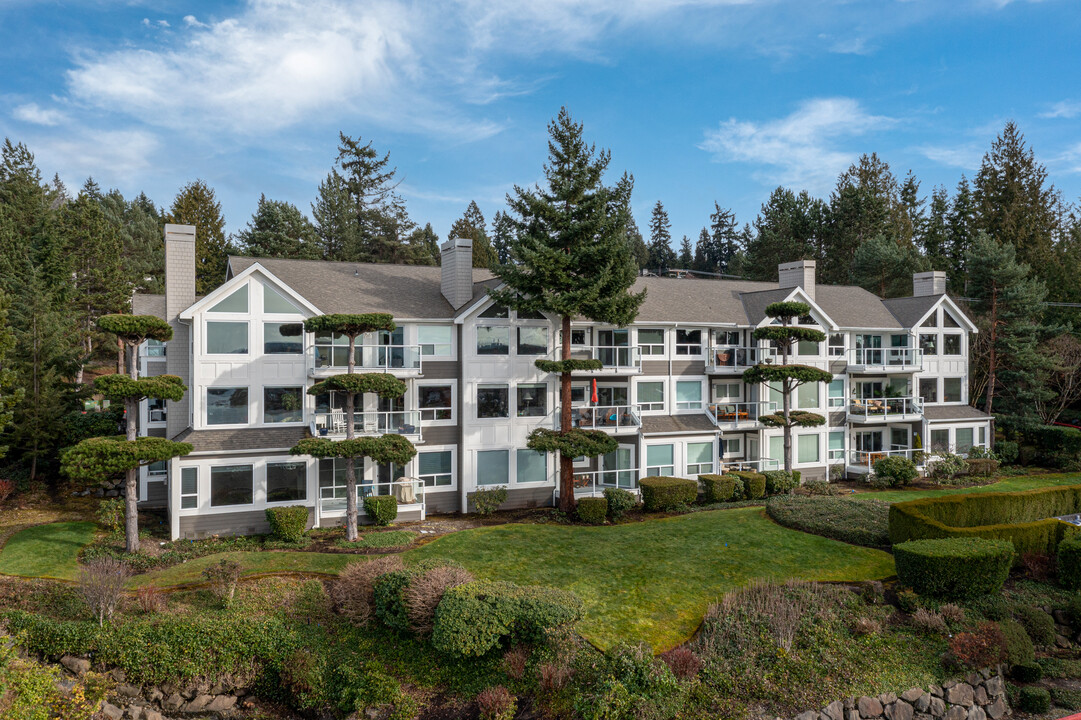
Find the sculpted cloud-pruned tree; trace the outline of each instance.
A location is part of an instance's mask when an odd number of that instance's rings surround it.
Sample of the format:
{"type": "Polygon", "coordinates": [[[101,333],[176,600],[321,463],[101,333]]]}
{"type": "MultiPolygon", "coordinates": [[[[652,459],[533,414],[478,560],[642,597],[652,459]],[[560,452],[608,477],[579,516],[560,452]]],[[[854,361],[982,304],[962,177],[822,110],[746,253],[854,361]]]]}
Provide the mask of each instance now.
{"type": "Polygon", "coordinates": [[[489,293],[495,301],[522,311],[544,312],[561,318],[561,361],[539,360],[535,364],[543,371],[560,374],[560,430],[539,428],[530,435],[528,446],[536,451],[560,453],[559,506],[565,510],[574,509],[573,458],[584,455],[591,457],[616,450],[617,441],[606,433],[572,428],[571,401],[571,372],[600,369],[600,360],[571,359],[570,326],[573,316],[622,327],[633,321],[646,294],[629,292],[638,272],[627,239],[632,179],[625,174],[614,186],[604,186],[602,179],[611,155],[584,143],[582,125],[574,122],[565,107],[549,125],[549,158],[544,167],[547,187],[519,188],[508,199],[515,226],[511,239],[511,254],[515,262],[494,268],[504,287],[489,293]]]}
{"type": "Polygon", "coordinates": [[[332,391],[345,394],[346,440],[336,441],[322,437],[305,438],[290,450],[293,455],[306,455],[322,459],[339,458],[346,461],[346,539],[351,542],[357,539],[356,459],[368,457],[379,463],[405,464],[417,453],[412,444],[401,435],[389,434],[378,437],[355,438],[355,403],[358,394],[373,393],[382,398],[400,398],[407,390],[403,381],[387,373],[356,373],[356,338],[366,333],[381,331],[392,332],[397,328],[391,315],[383,313],[363,314],[334,314],[315,316],[305,321],[305,331],[315,333],[334,333],[348,337],[348,373],[335,375],[313,385],[307,392],[311,395],[328,394],[332,391]]]}
{"type": "Polygon", "coordinates": [[[791,395],[798,387],[807,383],[828,383],[833,379],[830,373],[808,365],[787,363],[796,343],[803,341],[820,343],[826,340],[826,335],[817,329],[797,326],[798,319],[809,314],[811,308],[806,303],[794,302],[779,302],[768,305],[765,310],[765,315],[779,322],[758,328],[753,333],[754,339],[773,341],[780,350],[781,364],[760,364],[746,370],[743,375],[744,382],[755,384],[771,384],[780,390],[782,398],[782,412],[760,416],[761,423],[783,428],[784,450],[784,470],[790,472],[792,468],[791,440],[793,427],[815,427],[825,424],[825,418],[815,413],[791,409],[791,395]]]}
{"type": "Polygon", "coordinates": [[[139,403],[148,398],[177,401],[181,399],[186,389],[179,377],[168,375],[139,378],[137,357],[138,347],[148,339],[167,341],[173,337],[172,329],[167,322],[154,316],[138,315],[104,315],[97,322],[101,329],[117,336],[124,346],[127,360],[127,373],[102,376],[95,381],[95,389],[111,401],[124,403],[126,415],[126,437],[98,437],[84,440],[63,454],[61,460],[63,471],[75,480],[101,480],[120,473],[126,473],[125,494],[125,526],[126,550],[131,553],[139,551],[138,514],[138,467],[188,454],[192,451],[192,445],[155,437],[137,437],[137,419],[139,403]]]}

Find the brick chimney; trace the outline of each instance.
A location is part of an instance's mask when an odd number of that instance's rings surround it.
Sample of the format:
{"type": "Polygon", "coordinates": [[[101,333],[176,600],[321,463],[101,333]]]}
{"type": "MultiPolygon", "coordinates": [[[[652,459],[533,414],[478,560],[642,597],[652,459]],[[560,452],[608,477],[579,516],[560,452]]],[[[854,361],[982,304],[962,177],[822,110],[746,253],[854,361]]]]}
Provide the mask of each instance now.
{"type": "Polygon", "coordinates": [[[440,247],[441,255],[441,292],[454,309],[458,310],[472,298],[473,294],[472,240],[467,238],[451,238],[440,247]]]}
{"type": "Polygon", "coordinates": [[[779,288],[790,288],[801,287],[811,300],[815,300],[816,272],[816,262],[812,260],[802,260],[787,263],[783,263],[778,266],[779,288]]]}
{"type": "MultiPolygon", "coordinates": [[[[166,373],[180,377],[189,388],[191,381],[190,357],[191,337],[190,324],[179,321],[178,316],[196,301],[196,253],[195,248],[196,226],[167,224],[164,232],[165,252],[165,289],[166,319],[173,328],[173,339],[169,342],[166,357],[166,373]]],[[[190,389],[179,402],[168,401],[167,426],[167,437],[171,438],[190,427],[190,389]]]]}
{"type": "Polygon", "coordinates": [[[947,278],[945,271],[929,271],[913,274],[913,296],[934,296],[946,294],[947,278]]]}

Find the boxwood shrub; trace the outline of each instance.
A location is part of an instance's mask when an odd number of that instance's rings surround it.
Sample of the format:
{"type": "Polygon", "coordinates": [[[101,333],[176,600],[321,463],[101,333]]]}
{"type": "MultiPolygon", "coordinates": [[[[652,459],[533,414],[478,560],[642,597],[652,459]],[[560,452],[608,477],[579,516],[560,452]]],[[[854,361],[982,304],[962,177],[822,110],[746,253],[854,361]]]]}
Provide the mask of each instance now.
{"type": "Polygon", "coordinates": [[[1024,628],[1034,645],[1041,646],[1050,646],[1054,644],[1056,635],[1054,619],[1048,614],[1036,607],[1024,605],[1019,605],[1014,610],[1014,616],[1018,623],[1024,628]]]}
{"type": "Polygon", "coordinates": [[[742,480],[744,488],[744,499],[753,500],[765,497],[767,483],[765,475],[759,472],[745,471],[739,471],[731,473],[742,480]]]}
{"type": "Polygon", "coordinates": [[[396,497],[389,495],[384,496],[369,496],[364,498],[363,504],[365,512],[375,523],[382,526],[389,525],[397,516],[398,510],[396,497]]]}
{"type": "Polygon", "coordinates": [[[607,510],[609,517],[613,520],[617,520],[621,518],[631,509],[636,505],[638,501],[635,495],[629,491],[621,488],[606,488],[604,491],[604,497],[607,501],[607,510]]]}
{"type": "Polygon", "coordinates": [[[640,482],[640,486],[644,508],[648,512],[655,512],[671,510],[682,505],[688,505],[696,501],[698,490],[697,481],[683,478],[660,476],[643,478],[640,482]]]}
{"type": "Polygon", "coordinates": [[[408,587],[415,572],[411,569],[402,569],[388,572],[379,576],[373,584],[373,598],[376,617],[390,628],[403,632],[409,630],[409,618],[408,607],[404,599],[403,594],[408,587]]]}
{"type": "Polygon", "coordinates": [[[697,477],[702,484],[704,491],[704,499],[706,503],[716,503],[742,499],[734,497],[736,488],[736,477],[729,475],[704,474],[697,477]]]}
{"type": "Polygon", "coordinates": [[[1019,693],[1018,708],[1023,711],[1039,715],[1043,715],[1049,712],[1051,707],[1051,699],[1049,690],[1043,687],[1035,686],[1022,686],[1019,693]]]}
{"type": "Polygon", "coordinates": [[[889,487],[903,487],[915,480],[919,475],[916,465],[911,459],[900,456],[886,456],[876,461],[873,468],[875,476],[880,480],[884,480],[889,487]]]}
{"type": "Polygon", "coordinates": [[[583,497],[577,501],[577,514],[579,519],[583,522],[594,525],[599,525],[604,523],[608,512],[608,502],[606,498],[602,497],[583,497]]]}
{"type": "Polygon", "coordinates": [[[922,594],[945,598],[973,598],[1000,591],[1013,562],[1014,550],[1010,541],[970,537],[916,540],[894,545],[893,552],[898,577],[901,582],[922,594]]]}
{"type": "Polygon", "coordinates": [[[271,535],[278,540],[294,543],[299,542],[304,536],[307,530],[307,523],[309,516],[309,509],[304,506],[269,507],[264,511],[271,530],[271,535]]]}
{"type": "Polygon", "coordinates": [[[787,494],[799,484],[799,479],[791,472],[780,470],[768,471],[762,473],[766,479],[766,493],[769,495],[787,494]]]}
{"type": "MultiPolygon", "coordinates": [[[[1060,542],[1057,548],[1058,581],[1065,587],[1074,590],[1081,589],[1081,534],[1075,533],[1070,533],[1060,542]]],[[[1081,622],[1077,622],[1080,627],[1081,622]]]]}

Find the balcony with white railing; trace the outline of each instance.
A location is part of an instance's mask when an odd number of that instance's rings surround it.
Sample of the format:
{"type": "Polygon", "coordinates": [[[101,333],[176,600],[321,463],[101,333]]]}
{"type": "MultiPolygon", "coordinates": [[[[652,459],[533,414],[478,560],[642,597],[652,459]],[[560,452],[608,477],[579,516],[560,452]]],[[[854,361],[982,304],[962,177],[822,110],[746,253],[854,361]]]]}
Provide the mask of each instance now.
{"type": "MultiPolygon", "coordinates": [[[[622,375],[629,374],[636,374],[641,372],[642,358],[641,349],[637,346],[571,346],[571,359],[592,359],[601,361],[602,369],[589,372],[592,374],[622,375]]],[[[547,355],[548,360],[562,361],[562,352],[559,348],[547,355]]]]}
{"type": "MultiPolygon", "coordinates": [[[[572,427],[589,430],[600,430],[614,434],[632,433],[638,431],[641,426],[641,420],[637,410],[634,406],[617,405],[619,406],[585,406],[572,408],[572,427]]],[[[557,406],[555,413],[555,427],[559,429],[561,416],[560,410],[557,406]]]]}
{"type": "Polygon", "coordinates": [[[848,421],[853,424],[858,424],[919,421],[923,418],[923,409],[921,399],[917,397],[898,397],[896,398],[876,398],[854,399],[849,402],[847,408],[848,421]]]}
{"type": "Polygon", "coordinates": [[[574,491],[576,496],[601,496],[605,488],[619,488],[637,493],[639,471],[635,468],[627,469],[606,469],[595,471],[574,471],[574,491]]]}
{"type": "Polygon", "coordinates": [[[900,373],[917,372],[922,369],[923,355],[922,350],[918,348],[897,347],[899,348],[857,348],[848,350],[846,356],[848,373],[900,373]]]}
{"type": "Polygon", "coordinates": [[[777,412],[777,402],[762,401],[764,402],[753,402],[711,403],[706,406],[707,413],[714,425],[723,430],[732,430],[742,428],[754,428],[760,426],[760,416],[777,412]]]}
{"type": "MultiPolygon", "coordinates": [[[[364,498],[375,495],[393,495],[397,500],[400,512],[420,508],[422,519],[426,510],[424,480],[413,478],[403,478],[397,481],[382,483],[358,482],[356,487],[358,513],[359,517],[366,517],[363,504],[364,498]]],[[[347,503],[346,487],[343,483],[319,487],[320,515],[326,517],[342,516],[345,512],[347,503]]]]}
{"type": "Polygon", "coordinates": [[[876,462],[887,457],[902,457],[912,460],[919,467],[923,467],[927,456],[925,451],[913,448],[899,448],[895,447],[888,450],[869,451],[859,450],[850,450],[847,470],[859,473],[868,473],[872,471],[876,462]]]}
{"type": "MultiPolygon", "coordinates": [[[[420,345],[358,345],[355,349],[356,364],[355,371],[359,373],[374,372],[386,372],[401,376],[411,376],[420,375],[422,370],[422,358],[420,345]]],[[[348,347],[339,345],[314,345],[308,347],[306,354],[309,377],[324,377],[348,372],[348,347]]]]}
{"type": "Polygon", "coordinates": [[[746,471],[761,472],[781,469],[782,465],[781,461],[768,458],[761,458],[753,460],[745,460],[737,459],[727,460],[721,459],[720,464],[720,473],[746,471]]]}
{"type": "Polygon", "coordinates": [[[767,347],[715,346],[710,348],[706,360],[706,372],[714,374],[741,373],[749,368],[762,363],[776,363],[780,361],[776,349],[767,347]]]}
{"type": "MultiPolygon", "coordinates": [[[[354,415],[354,432],[356,436],[376,436],[386,434],[401,434],[415,442],[420,440],[420,412],[414,410],[398,411],[357,412],[354,415]]],[[[340,410],[315,414],[310,426],[312,436],[321,436],[333,439],[341,439],[346,437],[347,419],[345,412],[340,410]]]]}

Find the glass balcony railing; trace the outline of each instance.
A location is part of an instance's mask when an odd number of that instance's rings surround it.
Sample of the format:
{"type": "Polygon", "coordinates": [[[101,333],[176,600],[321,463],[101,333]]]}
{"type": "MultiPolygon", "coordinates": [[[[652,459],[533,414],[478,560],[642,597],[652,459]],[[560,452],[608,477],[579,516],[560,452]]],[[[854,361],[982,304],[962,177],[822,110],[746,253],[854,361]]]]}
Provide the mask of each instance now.
{"type": "MultiPolygon", "coordinates": [[[[636,431],[642,424],[636,408],[632,406],[618,405],[620,406],[599,406],[577,407],[572,408],[572,427],[584,429],[614,431],[629,430],[636,431]]],[[[559,427],[561,414],[557,407],[556,414],[556,427],[559,427]]]]}
{"type": "Polygon", "coordinates": [[[874,398],[854,399],[850,401],[847,410],[849,419],[859,422],[900,420],[906,417],[922,416],[923,410],[921,399],[916,397],[899,397],[897,398],[874,398]]]}
{"type": "Polygon", "coordinates": [[[605,488],[620,488],[637,492],[639,471],[635,467],[626,469],[607,469],[596,471],[574,472],[574,486],[576,495],[588,495],[597,496],[602,494],[605,488]]]}
{"type": "MultiPolygon", "coordinates": [[[[571,357],[575,359],[592,359],[599,360],[602,364],[602,369],[629,372],[641,372],[641,349],[637,346],[571,346],[571,357]]],[[[548,355],[549,360],[562,360],[562,351],[557,349],[548,355]]]]}
{"type": "Polygon", "coordinates": [[[719,427],[751,423],[757,423],[762,415],[767,415],[777,412],[777,403],[768,401],[758,402],[712,403],[707,405],[707,413],[713,423],[719,427]]]}
{"type": "MultiPolygon", "coordinates": [[[[378,371],[397,371],[420,372],[422,365],[421,345],[358,345],[355,349],[355,368],[357,372],[378,371]]],[[[348,371],[349,350],[348,346],[332,345],[315,345],[308,348],[309,366],[315,374],[334,374],[348,371]]]]}
{"type": "MultiPolygon", "coordinates": [[[[395,481],[382,483],[358,482],[356,487],[358,514],[364,516],[363,498],[375,495],[394,495],[400,505],[418,505],[425,508],[425,486],[422,480],[410,478],[404,478],[395,481]]],[[[319,490],[320,510],[323,514],[344,513],[347,507],[347,488],[344,484],[322,485],[319,490]]]]}
{"type": "MultiPolygon", "coordinates": [[[[360,436],[388,434],[420,435],[420,412],[414,410],[398,411],[358,412],[354,414],[354,434],[360,436]]],[[[312,435],[340,438],[345,437],[347,428],[347,419],[344,411],[336,410],[328,412],[316,413],[312,425],[312,435]]]]}
{"type": "Polygon", "coordinates": [[[898,348],[858,348],[850,349],[847,354],[847,362],[849,366],[881,368],[889,369],[912,368],[922,367],[923,354],[921,349],[915,348],[900,347],[898,348]]]}
{"type": "Polygon", "coordinates": [[[708,371],[719,372],[730,371],[734,372],[741,371],[762,363],[774,363],[778,361],[778,354],[774,348],[727,346],[715,346],[710,348],[706,363],[708,371]]]}

